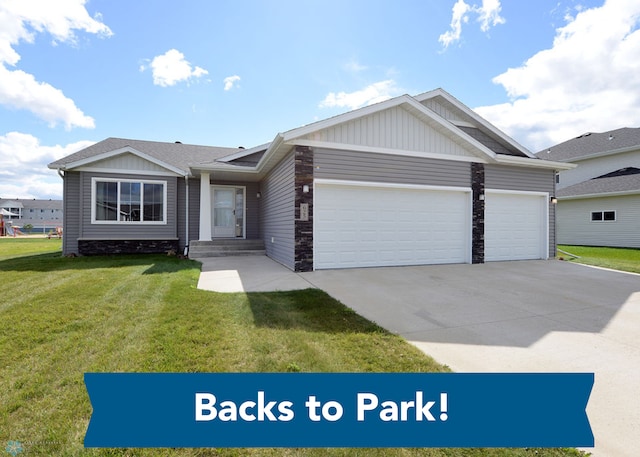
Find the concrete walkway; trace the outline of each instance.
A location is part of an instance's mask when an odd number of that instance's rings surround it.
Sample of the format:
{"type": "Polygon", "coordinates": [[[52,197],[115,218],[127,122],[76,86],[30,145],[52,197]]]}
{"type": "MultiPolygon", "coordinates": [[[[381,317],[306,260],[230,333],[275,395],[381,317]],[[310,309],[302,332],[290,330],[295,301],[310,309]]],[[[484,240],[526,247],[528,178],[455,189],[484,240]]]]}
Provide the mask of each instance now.
{"type": "Polygon", "coordinates": [[[481,265],[457,265],[331,270],[297,274],[265,257],[203,259],[203,270],[198,287],[226,291],[258,291],[320,288],[364,316],[404,338],[440,362],[459,372],[595,372],[595,384],[587,410],[595,437],[596,447],[588,450],[598,456],[636,456],[640,444],[640,276],[557,261],[494,262],[481,265]]]}
{"type": "Polygon", "coordinates": [[[219,292],[265,292],[283,290],[295,290],[315,287],[302,277],[280,264],[265,256],[241,256],[231,257],[217,257],[194,259],[202,263],[201,272],[197,287],[201,289],[219,292]]]}

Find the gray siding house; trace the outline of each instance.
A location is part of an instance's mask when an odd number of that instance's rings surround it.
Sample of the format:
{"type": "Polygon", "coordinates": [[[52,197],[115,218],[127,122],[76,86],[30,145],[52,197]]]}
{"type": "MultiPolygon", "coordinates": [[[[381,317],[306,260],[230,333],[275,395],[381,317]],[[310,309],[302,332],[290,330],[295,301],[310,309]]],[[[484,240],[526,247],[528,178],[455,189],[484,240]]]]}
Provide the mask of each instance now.
{"type": "Polygon", "coordinates": [[[548,258],[555,255],[555,173],[574,166],[540,159],[440,88],[414,97],[405,95],[275,135],[273,142],[249,149],[213,147],[110,138],[48,165],[64,176],[65,227],[63,252],[83,255],[124,252],[158,252],[232,240],[260,240],[268,256],[295,271],[338,268],[457,263],[481,263],[487,261],[548,258]]]}
{"type": "Polygon", "coordinates": [[[587,133],[538,153],[539,157],[577,165],[577,168],[561,171],[558,176],[557,235],[559,244],[622,247],[640,248],[640,128],[623,128],[600,133],[587,133]]]}

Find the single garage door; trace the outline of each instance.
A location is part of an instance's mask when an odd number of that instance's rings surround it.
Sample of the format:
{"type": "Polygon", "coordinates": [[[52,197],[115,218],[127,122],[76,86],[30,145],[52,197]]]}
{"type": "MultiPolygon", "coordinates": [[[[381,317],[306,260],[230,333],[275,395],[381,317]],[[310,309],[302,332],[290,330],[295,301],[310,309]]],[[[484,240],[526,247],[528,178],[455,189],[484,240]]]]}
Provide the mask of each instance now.
{"type": "Polygon", "coordinates": [[[316,182],[314,189],[314,260],[316,269],[456,263],[470,262],[470,194],[463,189],[459,191],[447,189],[383,186],[351,184],[327,184],[316,182]]]}
{"type": "Polygon", "coordinates": [[[485,194],[485,261],[544,259],[548,258],[548,222],[547,195],[536,193],[519,193],[499,192],[487,190],[485,194]]]}

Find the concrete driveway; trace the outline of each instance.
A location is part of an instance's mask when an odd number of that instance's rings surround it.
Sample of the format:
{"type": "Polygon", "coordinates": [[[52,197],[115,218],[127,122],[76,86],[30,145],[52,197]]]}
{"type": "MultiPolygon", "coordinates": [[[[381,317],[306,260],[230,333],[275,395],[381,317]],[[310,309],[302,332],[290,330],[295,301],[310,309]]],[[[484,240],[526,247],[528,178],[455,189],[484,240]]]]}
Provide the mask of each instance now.
{"type": "Polygon", "coordinates": [[[595,372],[595,384],[587,410],[595,437],[595,448],[587,450],[599,456],[636,456],[640,447],[640,275],[621,273],[558,261],[489,262],[482,265],[450,265],[318,271],[300,274],[306,281],[323,290],[364,316],[404,338],[440,362],[459,372],[595,372]]]}

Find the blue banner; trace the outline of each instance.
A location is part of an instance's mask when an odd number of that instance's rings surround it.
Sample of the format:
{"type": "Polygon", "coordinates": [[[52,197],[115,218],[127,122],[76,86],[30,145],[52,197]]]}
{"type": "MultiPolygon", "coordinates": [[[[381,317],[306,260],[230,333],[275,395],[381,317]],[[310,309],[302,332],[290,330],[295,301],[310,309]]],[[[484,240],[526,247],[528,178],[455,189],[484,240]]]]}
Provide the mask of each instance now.
{"type": "Polygon", "coordinates": [[[85,438],[85,447],[593,447],[594,438],[585,412],[594,380],[593,373],[517,373],[501,374],[433,373],[287,373],[164,374],[160,373],[85,373],[85,381],[94,411],[85,438]]]}

